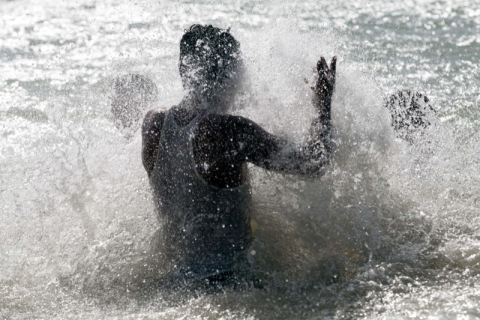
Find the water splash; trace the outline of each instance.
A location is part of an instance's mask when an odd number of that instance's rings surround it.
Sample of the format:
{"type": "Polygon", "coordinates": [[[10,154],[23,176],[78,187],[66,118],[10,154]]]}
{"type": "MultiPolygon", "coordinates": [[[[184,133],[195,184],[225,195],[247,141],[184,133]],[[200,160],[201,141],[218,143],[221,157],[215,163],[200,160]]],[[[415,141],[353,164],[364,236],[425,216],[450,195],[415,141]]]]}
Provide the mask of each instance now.
{"type": "MultiPolygon", "coordinates": [[[[7,42],[1,49],[8,63],[0,85],[2,96],[0,104],[0,168],[2,220],[0,227],[0,283],[0,316],[5,317],[126,317],[134,315],[155,318],[201,317],[268,318],[279,314],[284,317],[358,317],[382,314],[399,315],[410,309],[408,316],[476,314],[478,269],[478,163],[476,159],[479,137],[474,127],[477,112],[471,104],[478,92],[472,79],[478,72],[473,64],[469,72],[461,72],[478,53],[448,66],[447,60],[420,54],[428,28],[421,28],[430,18],[429,31],[465,32],[470,26],[461,19],[473,12],[447,0],[450,16],[443,17],[443,6],[422,2],[408,15],[395,5],[373,2],[354,15],[345,3],[320,12],[313,3],[295,4],[269,11],[266,4],[234,3],[230,9],[204,22],[233,24],[232,32],[241,42],[249,72],[235,112],[250,117],[274,133],[288,137],[300,144],[305,137],[311,115],[309,89],[302,79],[312,77],[312,67],[320,55],[339,55],[338,84],[333,107],[337,150],[327,174],[319,181],[301,180],[252,168],[252,179],[257,210],[253,263],[258,276],[264,280],[267,290],[236,291],[228,288],[219,294],[187,292],[175,294],[159,288],[156,281],[170,267],[167,253],[157,241],[159,231],[145,174],[140,161],[140,138],[138,132],[127,142],[114,126],[105,92],[111,78],[119,74],[140,72],[152,77],[158,85],[163,109],[178,102],[183,92],[177,72],[177,42],[188,21],[196,22],[221,5],[200,3],[160,15],[163,8],[145,0],[146,11],[118,1],[119,6],[87,3],[57,7],[57,13],[36,5],[27,11],[37,18],[22,20],[21,4],[6,4],[9,22],[1,33],[7,42]],[[422,88],[438,110],[440,121],[426,132],[422,142],[412,145],[396,137],[382,100],[391,92],[406,87],[422,88]],[[406,36],[409,30],[394,31],[410,17],[421,32],[406,36]],[[447,71],[443,79],[436,78],[440,68],[447,71]],[[429,6],[426,16],[419,11],[429,6]]],[[[451,55],[468,53],[474,42],[454,50],[451,55]]]]}

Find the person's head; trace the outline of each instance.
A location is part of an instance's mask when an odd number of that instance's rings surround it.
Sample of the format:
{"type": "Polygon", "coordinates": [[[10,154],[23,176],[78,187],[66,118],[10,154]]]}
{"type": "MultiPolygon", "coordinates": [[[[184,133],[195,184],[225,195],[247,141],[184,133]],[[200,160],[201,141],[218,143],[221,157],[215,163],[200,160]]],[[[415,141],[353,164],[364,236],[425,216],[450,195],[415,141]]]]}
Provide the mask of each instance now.
{"type": "Polygon", "coordinates": [[[205,98],[211,98],[218,95],[229,95],[231,90],[239,80],[242,62],[239,42],[229,33],[229,30],[222,30],[212,26],[192,25],[183,36],[180,42],[180,53],[179,70],[183,85],[185,89],[195,92],[205,98]]]}

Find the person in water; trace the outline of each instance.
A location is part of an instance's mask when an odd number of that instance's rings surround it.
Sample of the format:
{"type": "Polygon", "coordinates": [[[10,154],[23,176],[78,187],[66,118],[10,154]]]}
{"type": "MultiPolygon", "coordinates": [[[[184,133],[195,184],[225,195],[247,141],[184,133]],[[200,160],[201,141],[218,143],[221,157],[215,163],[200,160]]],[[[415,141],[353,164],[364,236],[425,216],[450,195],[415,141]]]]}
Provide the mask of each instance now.
{"type": "MultiPolygon", "coordinates": [[[[181,102],[167,111],[149,111],[145,116],[142,128],[142,160],[153,190],[155,204],[164,226],[164,235],[174,247],[181,262],[177,269],[187,277],[216,281],[231,277],[239,267],[247,264],[247,251],[253,240],[251,225],[251,192],[247,176],[247,164],[251,163],[262,168],[278,172],[319,178],[325,171],[332,155],[332,143],[331,102],[335,87],[336,57],[332,59],[329,67],[323,56],[316,65],[318,79],[314,85],[312,102],[316,112],[310,127],[309,141],[299,148],[293,147],[283,139],[267,132],[252,120],[239,116],[230,115],[229,111],[240,82],[243,66],[240,44],[229,32],[212,26],[193,25],[185,33],[180,42],[180,54],[179,69],[183,86],[187,93],[181,102]]],[[[137,81],[149,85],[148,79],[138,77],[137,81]]],[[[125,78],[129,81],[135,77],[130,75],[125,78]]]]}

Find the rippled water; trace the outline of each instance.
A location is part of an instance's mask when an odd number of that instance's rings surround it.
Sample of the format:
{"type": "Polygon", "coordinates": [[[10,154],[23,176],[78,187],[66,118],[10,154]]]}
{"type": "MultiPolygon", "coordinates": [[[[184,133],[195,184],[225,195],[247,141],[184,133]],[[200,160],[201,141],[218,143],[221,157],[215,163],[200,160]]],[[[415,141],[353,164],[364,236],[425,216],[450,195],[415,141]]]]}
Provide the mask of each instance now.
{"type": "Polygon", "coordinates": [[[480,1],[371,1],[361,4],[348,1],[235,1],[223,3],[212,1],[64,1],[0,1],[0,207],[0,318],[38,318],[249,319],[360,318],[480,318],[480,210],[478,157],[480,136],[477,129],[479,118],[480,1]],[[304,181],[251,168],[257,227],[253,248],[255,274],[264,281],[264,288],[227,288],[217,292],[169,290],[155,280],[170,266],[157,238],[159,225],[153,209],[148,182],[141,164],[139,132],[127,141],[114,127],[108,104],[111,80],[118,75],[135,72],[150,76],[159,87],[158,108],[167,108],[181,100],[182,90],[177,68],[178,42],[184,30],[194,23],[208,23],[229,28],[241,43],[249,74],[235,112],[252,118],[270,131],[300,141],[306,136],[310,113],[308,85],[303,81],[312,77],[312,67],[320,55],[339,57],[337,89],[332,108],[338,147],[328,173],[318,181],[304,181]],[[438,120],[414,146],[395,137],[383,99],[403,87],[426,93],[437,111],[438,120]]]}

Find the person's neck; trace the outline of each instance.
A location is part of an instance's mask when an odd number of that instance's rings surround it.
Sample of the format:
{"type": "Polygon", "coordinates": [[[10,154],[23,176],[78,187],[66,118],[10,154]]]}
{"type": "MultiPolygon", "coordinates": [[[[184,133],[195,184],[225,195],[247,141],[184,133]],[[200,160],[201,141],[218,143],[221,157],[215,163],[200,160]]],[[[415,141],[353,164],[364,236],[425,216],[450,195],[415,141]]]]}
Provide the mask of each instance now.
{"type": "Polygon", "coordinates": [[[212,94],[208,95],[199,93],[193,91],[183,98],[181,105],[183,108],[195,110],[194,109],[200,110],[204,109],[212,112],[219,113],[225,113],[228,109],[228,104],[222,99],[216,95],[212,94]]]}

